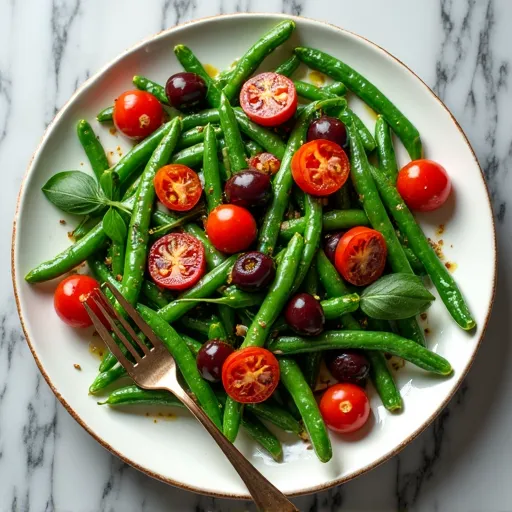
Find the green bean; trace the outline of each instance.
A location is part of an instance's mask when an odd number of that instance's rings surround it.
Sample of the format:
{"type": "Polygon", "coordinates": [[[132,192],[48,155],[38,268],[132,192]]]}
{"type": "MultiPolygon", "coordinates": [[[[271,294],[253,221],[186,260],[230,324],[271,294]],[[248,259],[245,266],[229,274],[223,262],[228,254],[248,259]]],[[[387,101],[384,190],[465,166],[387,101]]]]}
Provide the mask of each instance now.
{"type": "Polygon", "coordinates": [[[407,246],[400,240],[403,250],[410,264],[412,269],[416,275],[421,276],[425,276],[427,273],[424,266],[418,257],[414,253],[411,248],[407,246]]]}
{"type": "MultiPolygon", "coordinates": [[[[365,351],[371,365],[371,375],[372,381],[380,397],[382,402],[387,409],[393,411],[399,409],[402,405],[402,400],[382,353],[375,351],[365,351]]],[[[348,294],[348,289],[335,268],[329,260],[321,248],[317,253],[316,263],[320,280],[326,290],[327,296],[332,298],[342,296],[348,294]]],[[[360,330],[361,327],[351,314],[344,314],[341,318],[342,325],[347,329],[354,331],[360,330]]]]}
{"type": "Polygon", "coordinates": [[[292,55],[275,69],[275,73],[280,74],[289,78],[299,66],[300,62],[296,55],[292,55]]]}
{"type": "Polygon", "coordinates": [[[300,116],[289,138],[285,153],[282,159],[280,168],[274,178],[273,186],[274,192],[272,200],[263,221],[259,234],[259,251],[268,254],[272,254],[275,248],[280,229],[280,225],[287,207],[293,181],[291,173],[291,161],[293,156],[297,150],[305,141],[310,119],[317,110],[329,106],[337,106],[342,107],[346,104],[345,100],[340,98],[313,103],[307,106],[300,116]]]}
{"type": "Polygon", "coordinates": [[[285,358],[279,359],[280,373],[280,379],[290,394],[302,417],[304,425],[316,454],[321,462],[328,462],[332,457],[332,449],[325,425],[314,396],[299,367],[293,359],[285,358]]]}
{"type": "Polygon", "coordinates": [[[297,336],[284,336],[270,342],[268,349],[279,355],[291,355],[320,350],[354,349],[375,350],[386,352],[404,359],[427,371],[442,375],[450,375],[453,370],[449,362],[441,356],[412,341],[392,333],[373,331],[359,331],[345,330],[343,331],[326,331],[318,336],[305,339],[297,336]]]}
{"type": "Polygon", "coordinates": [[[213,339],[217,339],[221,340],[226,341],[228,336],[226,331],[223,325],[217,317],[216,317],[214,322],[210,324],[208,332],[208,339],[212,340],[213,339]]]}
{"type": "Polygon", "coordinates": [[[110,385],[117,381],[121,378],[127,375],[127,373],[124,367],[119,365],[99,373],[89,388],[89,393],[94,395],[105,389],[110,385]]]}
{"type": "Polygon", "coordinates": [[[105,108],[98,113],[96,117],[97,121],[102,122],[111,122],[113,119],[113,106],[110,106],[105,108]]]}
{"type": "Polygon", "coordinates": [[[95,134],[91,126],[87,121],[82,119],[77,123],[77,134],[79,139],[88,158],[95,176],[99,180],[104,170],[109,169],[109,165],[104,149],[95,134]]]}
{"type": "MultiPolygon", "coordinates": [[[[369,225],[368,217],[363,210],[353,209],[348,210],[333,210],[324,214],[322,218],[322,231],[335,231],[347,229],[357,226],[365,226],[369,225]]],[[[288,240],[296,233],[303,233],[306,225],[306,217],[299,217],[301,218],[287,220],[282,223],[279,235],[280,239],[284,241],[288,240]]]]}
{"type": "Polygon", "coordinates": [[[255,404],[245,404],[245,411],[248,411],[286,431],[292,432],[299,435],[302,431],[302,428],[299,422],[287,411],[278,406],[271,403],[267,399],[267,401],[255,404]]]}
{"type": "MultiPolygon", "coordinates": [[[[205,137],[205,127],[201,126],[198,126],[183,133],[182,134],[175,150],[179,150],[187,148],[203,142],[205,137]]],[[[223,133],[220,127],[216,126],[212,127],[215,138],[218,139],[222,137],[223,133]]]]}
{"type": "MultiPolygon", "coordinates": [[[[363,207],[373,228],[377,230],[383,235],[387,247],[389,263],[394,272],[414,273],[399,242],[394,228],[383,205],[371,174],[370,166],[360,139],[353,123],[348,119],[345,123],[350,138],[351,158],[351,177],[357,193],[362,200],[363,207]]],[[[406,337],[415,341],[421,345],[425,345],[423,333],[415,318],[397,321],[401,332],[406,337]]]]}
{"type": "Polygon", "coordinates": [[[336,82],[336,85],[338,92],[337,94],[328,90],[321,88],[309,83],[303,81],[293,80],[296,89],[297,95],[312,101],[315,101],[329,99],[342,95],[347,91],[345,87],[341,82],[336,82]]]}
{"type": "Polygon", "coordinates": [[[402,233],[407,238],[411,248],[423,264],[447,309],[455,321],[465,330],[473,329],[477,324],[472,317],[468,307],[454,279],[435,253],[417,222],[396,189],[380,172],[372,168],[371,172],[382,198],[402,233]]]}
{"type": "Polygon", "coordinates": [[[139,313],[165,345],[174,358],[188,386],[212,421],[220,428],[222,424],[219,403],[209,384],[202,378],[197,367],[195,359],[188,348],[186,344],[178,334],[159,314],[148,308],[138,303],[137,310],[139,313]]]}
{"type": "Polygon", "coordinates": [[[124,244],[114,240],[112,240],[111,251],[111,255],[112,261],[111,265],[114,276],[118,276],[122,278],[124,271],[125,246],[124,244]]]}
{"type": "Polygon", "coordinates": [[[204,130],[204,145],[203,166],[203,170],[205,182],[205,196],[209,212],[222,203],[224,198],[222,196],[223,192],[219,172],[219,165],[216,140],[214,129],[209,123],[204,130]]]}
{"type": "Polygon", "coordinates": [[[223,262],[225,261],[226,257],[221,253],[213,246],[203,230],[198,225],[193,223],[188,223],[190,224],[185,224],[184,229],[186,232],[200,240],[204,246],[206,262],[208,270],[211,271],[217,267],[223,262]]]}
{"type": "Polygon", "coordinates": [[[222,130],[223,130],[227,148],[232,173],[236,173],[243,169],[247,169],[247,163],[244,145],[238,126],[238,124],[233,110],[226,96],[222,94],[220,99],[219,110],[219,116],[222,130]]]}
{"type": "Polygon", "coordinates": [[[314,258],[303,282],[303,288],[305,292],[313,296],[318,295],[319,279],[315,260],[314,258]]]}
{"type": "Polygon", "coordinates": [[[142,282],[141,294],[153,303],[156,307],[161,308],[165,307],[172,299],[172,295],[161,289],[153,282],[146,279],[142,282]]]}
{"type": "Polygon", "coordinates": [[[88,233],[80,240],[60,253],[52,259],[42,263],[33,269],[25,276],[25,280],[30,283],[37,283],[53,279],[71,270],[83,262],[90,256],[100,249],[103,244],[105,244],[107,237],[100,223],[88,233]]]}
{"type": "Polygon", "coordinates": [[[413,125],[384,94],[365,78],[343,62],[321,51],[304,47],[297,47],[294,51],[301,61],[310,67],[326,74],[335,80],[343,81],[347,88],[357,95],[375,111],[383,116],[405,146],[412,160],[420,159],[422,155],[422,146],[419,132],[413,125]]]}
{"type": "Polygon", "coordinates": [[[366,152],[372,152],[376,147],[376,143],[371,133],[361,119],[351,110],[347,108],[346,112],[351,115],[353,120],[354,126],[357,131],[366,152]]]}
{"type": "Polygon", "coordinates": [[[232,100],[239,91],[242,85],[256,70],[267,56],[280,45],[290,37],[295,27],[295,23],[289,19],[278,24],[260,38],[239,60],[228,81],[223,90],[228,100],[232,100]]]}
{"type": "Polygon", "coordinates": [[[96,227],[101,220],[99,217],[95,217],[85,216],[76,228],[75,228],[71,234],[72,237],[75,242],[80,240],[95,227],[96,227]]]}
{"type": "Polygon", "coordinates": [[[249,155],[249,157],[252,157],[258,154],[263,152],[263,148],[257,143],[253,141],[248,141],[245,145],[247,151],[249,155]]]}
{"type": "Polygon", "coordinates": [[[301,285],[309,269],[320,243],[322,232],[322,203],[320,198],[316,198],[306,193],[305,198],[305,213],[304,246],[292,287],[292,293],[296,291],[301,285]]]}
{"type": "Polygon", "coordinates": [[[181,295],[178,300],[173,300],[167,306],[157,311],[161,318],[170,323],[174,322],[195,306],[195,302],[188,302],[179,300],[181,298],[199,298],[211,296],[220,286],[224,285],[230,273],[237,256],[233,255],[202,277],[200,281],[181,295]]]}
{"type": "Polygon", "coordinates": [[[279,159],[283,157],[286,147],[286,146],[279,136],[275,133],[251,121],[241,109],[234,109],[235,116],[241,131],[254,142],[263,147],[265,151],[271,153],[279,159]]]}
{"type": "Polygon", "coordinates": [[[333,82],[322,87],[323,92],[332,93],[338,96],[345,95],[347,91],[346,87],[343,83],[335,81],[333,81],[333,82]]]}
{"type": "Polygon", "coordinates": [[[180,333],[180,335],[187,345],[193,356],[196,358],[199,351],[202,348],[203,344],[187,335],[180,333]]]}
{"type": "Polygon", "coordinates": [[[219,116],[217,108],[203,110],[197,113],[188,115],[182,118],[183,128],[184,131],[187,131],[193,128],[201,126],[205,126],[210,123],[213,124],[219,124],[219,116]]]}
{"type": "Polygon", "coordinates": [[[241,423],[244,429],[249,436],[267,450],[274,460],[279,462],[282,458],[283,453],[281,444],[278,438],[255,416],[249,413],[244,413],[241,423]]]}
{"type": "MultiPolygon", "coordinates": [[[[172,163],[177,163],[185,165],[193,168],[202,165],[203,161],[204,147],[204,143],[200,143],[193,146],[184,149],[174,154],[171,160],[172,163]]],[[[219,139],[216,143],[221,151],[225,146],[224,139],[219,139]]]]}
{"type": "Polygon", "coordinates": [[[229,441],[233,443],[236,439],[240,426],[242,418],[242,404],[228,397],[225,404],[223,418],[223,424],[222,429],[223,433],[229,441]]]}
{"type": "Polygon", "coordinates": [[[206,319],[197,318],[194,316],[183,315],[179,320],[179,327],[191,330],[203,335],[208,338],[210,327],[213,321],[213,317],[206,319]]]}
{"type": "Polygon", "coordinates": [[[212,78],[208,74],[201,63],[190,49],[184,45],[178,45],[174,47],[174,52],[177,58],[182,65],[185,71],[194,73],[202,78],[207,87],[207,92],[206,99],[209,104],[214,107],[218,107],[220,103],[220,91],[212,78]]]}
{"type": "Polygon", "coordinates": [[[164,87],[157,83],[145,77],[141,76],[135,75],[132,80],[134,85],[139,89],[148,92],[157,98],[160,102],[164,104],[169,105],[169,101],[166,94],[164,87]]]}
{"type": "Polygon", "coordinates": [[[389,126],[383,116],[379,115],[377,118],[375,126],[375,138],[377,149],[377,154],[380,168],[394,185],[396,182],[398,171],[397,163],[390,130],[389,126]]]}
{"type": "Polygon", "coordinates": [[[296,234],[289,243],[285,253],[281,264],[277,267],[276,276],[258,312],[255,316],[242,345],[242,348],[254,346],[263,346],[270,332],[270,329],[273,323],[277,318],[285,304],[292,290],[292,286],[295,280],[304,246],[304,240],[301,235],[296,234]]]}
{"type": "Polygon", "coordinates": [[[335,203],[335,207],[341,210],[347,210],[351,208],[351,203],[352,203],[350,195],[349,186],[346,186],[351,182],[347,182],[339,191],[334,194],[335,203]]]}
{"type": "Polygon", "coordinates": [[[165,136],[151,157],[144,171],[138,188],[136,200],[134,205],[128,230],[128,240],[126,248],[125,267],[122,284],[124,297],[132,304],[136,303],[140,290],[145,269],[149,236],[149,227],[153,203],[156,195],[153,180],[157,171],[168,162],[176,144],[181,130],[181,121],[178,117],[171,121],[171,128],[165,136]]]}
{"type": "Polygon", "coordinates": [[[227,334],[227,340],[230,342],[234,341],[235,328],[236,324],[235,315],[235,310],[229,306],[223,305],[218,305],[217,308],[218,315],[223,326],[227,334]]]}
{"type": "Polygon", "coordinates": [[[223,89],[229,80],[234,70],[233,66],[229,69],[227,69],[220,72],[214,79],[216,85],[218,89],[223,89]]]}
{"type": "Polygon", "coordinates": [[[157,210],[154,211],[151,218],[151,229],[148,231],[152,238],[158,238],[172,231],[177,227],[182,226],[185,231],[187,231],[187,223],[194,220],[204,212],[201,206],[189,212],[184,212],[186,215],[179,216],[173,213],[167,213],[157,210]]]}
{"type": "Polygon", "coordinates": [[[321,301],[321,305],[323,309],[325,317],[327,320],[340,318],[343,314],[355,312],[359,307],[360,298],[358,294],[354,293],[333,298],[321,301]]]}

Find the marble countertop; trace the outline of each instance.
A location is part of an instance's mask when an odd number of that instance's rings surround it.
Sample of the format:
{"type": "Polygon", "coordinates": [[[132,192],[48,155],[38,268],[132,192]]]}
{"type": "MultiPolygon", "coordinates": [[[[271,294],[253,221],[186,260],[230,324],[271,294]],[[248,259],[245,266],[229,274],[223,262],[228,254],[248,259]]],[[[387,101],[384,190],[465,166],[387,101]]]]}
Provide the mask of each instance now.
{"type": "Polygon", "coordinates": [[[512,319],[507,307],[512,281],[508,260],[512,255],[512,221],[507,199],[512,189],[512,102],[510,68],[512,2],[508,0],[355,0],[155,0],[143,2],[139,0],[4,0],[0,2],[0,167],[2,173],[0,273],[0,511],[198,511],[230,511],[253,510],[247,504],[198,496],[155,481],[119,461],[87,435],[56,400],[38,370],[23,338],[14,302],[10,276],[10,240],[16,197],[24,171],[46,125],[77,87],[103,65],[131,44],[164,28],[199,17],[242,11],[266,11],[292,13],[327,21],[363,35],[392,52],[431,86],[458,119],[475,149],[486,176],[496,211],[500,257],[498,293],[487,335],[465,384],[431,427],[400,454],[363,477],[327,492],[295,500],[300,509],[315,512],[403,510],[436,511],[512,511],[512,431],[512,352],[509,347],[512,319]]]}

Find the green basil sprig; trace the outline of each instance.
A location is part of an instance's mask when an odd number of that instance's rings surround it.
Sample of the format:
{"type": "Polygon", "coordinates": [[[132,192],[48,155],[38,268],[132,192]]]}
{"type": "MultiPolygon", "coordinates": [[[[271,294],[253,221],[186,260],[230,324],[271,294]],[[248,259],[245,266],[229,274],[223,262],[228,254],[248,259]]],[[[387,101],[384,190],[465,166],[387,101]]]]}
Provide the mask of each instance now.
{"type": "Polygon", "coordinates": [[[109,238],[118,243],[123,244],[126,242],[127,234],[127,227],[126,223],[120,213],[114,207],[110,207],[103,218],[102,225],[103,229],[109,238]]]}
{"type": "Polygon", "coordinates": [[[398,320],[412,317],[425,311],[436,298],[427,290],[419,277],[412,274],[397,273],[384,276],[371,285],[366,288],[361,295],[360,300],[360,309],[368,316],[372,318],[384,320],[398,320]]]}

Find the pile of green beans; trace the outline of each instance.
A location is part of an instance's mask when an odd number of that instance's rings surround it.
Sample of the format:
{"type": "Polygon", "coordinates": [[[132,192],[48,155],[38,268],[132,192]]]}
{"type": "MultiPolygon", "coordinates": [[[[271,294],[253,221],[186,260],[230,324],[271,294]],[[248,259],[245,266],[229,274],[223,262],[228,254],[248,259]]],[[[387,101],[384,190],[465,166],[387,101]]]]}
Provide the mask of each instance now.
{"type": "MultiPolygon", "coordinates": [[[[284,456],[280,441],[261,420],[293,434],[307,435],[319,460],[326,463],[332,456],[331,442],[315,396],[325,350],[362,350],[370,363],[370,378],[384,406],[390,411],[402,410],[403,402],[384,354],[393,354],[429,372],[448,377],[453,371],[449,361],[426,348],[423,333],[414,317],[397,321],[399,335],[392,332],[387,322],[361,318],[364,305],[359,291],[347,285],[322,249],[324,234],[367,225],[382,233],[387,247],[389,268],[395,273],[429,275],[452,317],[464,329],[472,329],[476,324],[453,278],[440,261],[395,188],[398,166],[391,133],[397,135],[413,160],[422,157],[422,143],[417,129],[377,87],[342,61],[313,48],[297,47],[275,71],[290,78],[302,63],[329,76],[333,81],[322,88],[301,80],[292,80],[302,102],[290,122],[294,127],[267,128],[254,123],[236,103],[241,88],[269,54],[291,37],[296,23],[287,19],[266,32],[232,67],[212,79],[193,50],[179,43],[173,50],[184,70],[200,76],[207,86],[204,110],[182,114],[171,106],[164,87],[146,76],[133,76],[134,86],[155,96],[164,107],[168,121],[125,154],[114,166],[110,167],[103,146],[87,120],[79,120],[76,131],[99,189],[111,202],[100,212],[86,216],[73,232],[74,243],[61,253],[31,270],[26,276],[28,283],[38,283],[59,277],[85,262],[98,281],[112,285],[132,304],[174,357],[186,387],[225,436],[234,442],[241,427],[278,462],[284,456]],[[248,168],[249,158],[261,152],[269,152],[282,162],[272,181],[272,194],[258,228],[257,250],[273,258],[276,276],[264,292],[247,292],[232,283],[232,270],[239,254],[225,255],[215,248],[206,233],[201,220],[225,201],[224,184],[232,175],[248,168]],[[242,405],[201,377],[196,360],[205,340],[223,340],[236,349],[264,346],[278,356],[281,383],[271,398],[262,403],[242,405]],[[306,194],[294,182],[291,169],[294,154],[305,143],[310,121],[325,113],[344,122],[350,143],[351,183],[344,186],[329,200],[306,194]],[[179,230],[197,238],[205,248],[206,272],[196,284],[180,294],[162,289],[145,275],[149,245],[162,235],[179,230]],[[153,181],[158,170],[171,162],[195,168],[204,184],[203,200],[190,212],[165,212],[156,207],[156,193],[153,181]],[[299,291],[309,293],[319,301],[329,329],[314,338],[293,335],[283,313],[291,296],[299,291]],[[378,114],[373,132],[347,105],[347,90],[357,95],[378,114]],[[118,208],[127,225],[126,240],[104,230],[102,217],[108,207],[118,208]]],[[[94,395],[107,395],[101,403],[113,407],[137,405],[182,406],[179,400],[166,391],[144,390],[127,381],[127,372],[110,352],[106,354],[88,391],[94,395]]],[[[112,121],[115,107],[107,107],[96,115],[100,123],[112,121]]],[[[111,292],[106,292],[108,300],[125,315],[111,292]]]]}

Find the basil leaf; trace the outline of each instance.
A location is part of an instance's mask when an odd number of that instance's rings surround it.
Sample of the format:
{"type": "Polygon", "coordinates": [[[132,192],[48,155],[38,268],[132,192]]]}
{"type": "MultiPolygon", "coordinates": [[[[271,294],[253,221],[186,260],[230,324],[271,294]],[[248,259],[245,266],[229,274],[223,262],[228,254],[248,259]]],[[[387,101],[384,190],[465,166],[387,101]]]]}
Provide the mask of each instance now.
{"type": "Polygon", "coordinates": [[[79,215],[91,214],[99,211],[105,203],[105,197],[101,192],[94,178],[80,171],[65,171],[52,176],[42,188],[43,192],[50,202],[63,211],[69,213],[79,215]]]}
{"type": "Polygon", "coordinates": [[[383,277],[365,289],[361,295],[360,306],[361,310],[368,316],[372,318],[384,320],[398,320],[412,317],[426,310],[435,298],[425,287],[420,278],[412,274],[399,273],[397,274],[391,274],[383,277]]]}
{"type": "Polygon", "coordinates": [[[103,219],[102,224],[103,229],[109,238],[116,242],[121,243],[125,243],[127,235],[127,226],[124,220],[119,212],[114,208],[110,207],[103,219]]]}
{"type": "Polygon", "coordinates": [[[109,170],[103,172],[100,178],[100,185],[107,198],[111,200],[118,200],[119,192],[119,178],[117,173],[109,170]]]}

